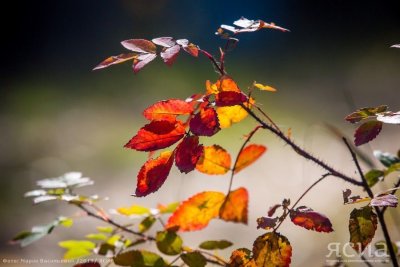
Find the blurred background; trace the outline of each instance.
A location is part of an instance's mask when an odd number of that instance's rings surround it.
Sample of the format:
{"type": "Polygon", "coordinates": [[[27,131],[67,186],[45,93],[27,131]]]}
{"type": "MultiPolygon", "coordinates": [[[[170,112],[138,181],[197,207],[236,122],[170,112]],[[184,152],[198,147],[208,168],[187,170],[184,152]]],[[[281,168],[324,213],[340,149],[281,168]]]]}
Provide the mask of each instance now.
{"type": "MultiPolygon", "coordinates": [[[[94,72],[90,70],[107,57],[125,51],[119,41],[134,38],[153,38],[163,36],[185,38],[216,55],[223,41],[213,34],[220,24],[230,24],[242,16],[251,19],[261,19],[289,29],[290,33],[268,30],[241,35],[238,48],[226,58],[227,70],[243,89],[255,80],[279,89],[277,93],[257,93],[256,99],[270,116],[284,129],[291,127],[296,142],[347,174],[355,176],[355,168],[343,144],[323,124],[328,123],[338,128],[350,138],[355,128],[342,119],[356,108],[386,104],[394,111],[400,110],[400,49],[388,48],[400,42],[400,1],[311,1],[183,1],[149,0],[71,1],[9,1],[3,4],[1,22],[2,38],[0,117],[0,206],[2,217],[0,224],[0,255],[2,259],[60,259],[64,251],[55,244],[61,239],[80,239],[101,224],[89,218],[77,219],[73,229],[56,229],[53,234],[24,249],[6,244],[15,234],[36,224],[45,224],[60,215],[74,216],[76,210],[62,203],[49,202],[35,207],[22,195],[33,187],[38,179],[58,176],[69,171],[80,171],[95,180],[95,186],[82,189],[82,193],[111,197],[102,204],[106,209],[137,204],[153,207],[158,204],[182,200],[202,190],[226,191],[229,176],[206,176],[196,172],[184,175],[173,169],[168,180],[159,192],[140,199],[129,196],[136,188],[136,174],[148,155],[122,147],[145,122],[140,112],[154,102],[168,98],[183,98],[204,90],[205,79],[214,80],[218,77],[206,58],[195,59],[184,53],[180,54],[174,66],[170,68],[157,59],[137,75],[133,74],[129,63],[94,72]]],[[[256,229],[256,218],[265,215],[269,207],[285,198],[296,199],[324,171],[299,157],[287,146],[269,133],[259,132],[253,141],[268,146],[268,152],[255,164],[235,177],[234,188],[245,185],[250,193],[249,226],[213,221],[206,231],[184,234],[186,244],[195,246],[205,239],[229,239],[235,243],[234,248],[251,247],[253,240],[263,232],[256,229]]],[[[353,207],[342,206],[342,191],[351,185],[329,178],[303,199],[303,203],[331,218],[335,232],[328,234],[314,233],[285,222],[281,229],[293,246],[293,266],[324,266],[328,242],[348,242],[348,215],[353,207]]],[[[242,123],[203,140],[205,144],[219,143],[234,155],[238,150],[245,134],[255,126],[254,120],[248,119],[242,123]]],[[[370,154],[376,149],[394,153],[400,148],[399,126],[385,125],[380,137],[361,149],[370,154]]],[[[387,216],[394,241],[399,239],[398,216],[392,212],[387,216]]],[[[379,189],[390,188],[396,179],[392,177],[379,189]]],[[[383,239],[378,230],[375,241],[383,239]]],[[[363,265],[355,262],[349,266],[363,265]]],[[[230,256],[227,250],[222,256],[230,256]]]]}

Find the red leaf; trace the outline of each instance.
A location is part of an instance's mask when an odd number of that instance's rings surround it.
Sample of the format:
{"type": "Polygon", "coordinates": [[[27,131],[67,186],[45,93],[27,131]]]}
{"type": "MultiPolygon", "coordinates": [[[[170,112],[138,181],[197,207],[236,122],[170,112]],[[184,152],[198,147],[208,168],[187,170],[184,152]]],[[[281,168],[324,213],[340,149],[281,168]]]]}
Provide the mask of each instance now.
{"type": "Polygon", "coordinates": [[[134,73],[138,73],[141,69],[156,58],[157,56],[156,54],[146,53],[138,56],[137,59],[134,60],[133,65],[133,69],[134,73]]]}
{"type": "Polygon", "coordinates": [[[309,230],[313,230],[319,232],[332,232],[333,230],[332,225],[330,221],[326,216],[312,210],[312,209],[302,206],[290,212],[290,217],[292,222],[297,225],[307,229],[309,230]]]}
{"type": "Polygon", "coordinates": [[[382,128],[383,123],[379,121],[369,121],[364,123],[356,130],[354,135],[355,139],[354,141],[356,146],[359,146],[363,144],[367,143],[375,138],[380,132],[382,128]]]}
{"type": "Polygon", "coordinates": [[[137,58],[137,54],[132,53],[128,53],[126,54],[121,54],[116,56],[112,56],[106,59],[96,66],[93,70],[95,70],[105,68],[115,64],[123,63],[124,62],[135,58],[136,56],[137,58]]]}
{"type": "Polygon", "coordinates": [[[180,46],[179,45],[175,45],[169,48],[166,48],[162,53],[161,51],[161,56],[166,64],[170,66],[172,66],[172,65],[176,59],[178,55],[180,50],[180,46]]]}
{"type": "Polygon", "coordinates": [[[184,115],[189,114],[193,112],[193,106],[185,101],[178,99],[170,99],[168,100],[160,101],[145,109],[143,112],[144,117],[150,120],[158,120],[175,121],[178,115],[184,115]]]}
{"type": "Polygon", "coordinates": [[[125,48],[135,52],[142,53],[148,53],[155,54],[156,52],[156,46],[150,41],[143,39],[128,39],[130,40],[125,40],[120,43],[125,47],[125,48]]]}
{"type": "Polygon", "coordinates": [[[176,147],[175,163],[179,170],[182,172],[188,173],[194,169],[199,159],[203,153],[204,149],[202,145],[199,145],[199,140],[198,136],[189,136],[184,138],[180,144],[176,147]]]}
{"type": "Polygon", "coordinates": [[[221,91],[223,92],[219,92],[216,96],[216,106],[222,107],[225,106],[232,106],[241,104],[247,101],[248,99],[248,97],[242,93],[241,92],[227,91],[221,91]]]}
{"type": "Polygon", "coordinates": [[[190,129],[193,134],[200,136],[211,136],[215,134],[220,130],[218,118],[217,113],[214,109],[209,107],[205,107],[205,108],[200,110],[190,121],[190,129]]]}
{"type": "Polygon", "coordinates": [[[153,121],[146,125],[138,131],[137,135],[136,135],[123,147],[134,149],[140,151],[151,151],[168,147],[180,140],[184,136],[185,132],[185,128],[182,122],[178,121],[153,121]]]}
{"type": "Polygon", "coordinates": [[[278,208],[282,206],[281,204],[275,204],[274,206],[270,207],[270,210],[269,208],[267,215],[269,216],[267,217],[272,217],[275,213],[278,208]]]}
{"type": "Polygon", "coordinates": [[[135,196],[142,197],[154,192],[158,190],[162,185],[165,181],[168,176],[172,166],[173,162],[173,152],[167,151],[162,153],[158,158],[148,160],[141,168],[138,175],[136,193],[135,191],[135,196]]]}
{"type": "Polygon", "coordinates": [[[156,38],[152,39],[152,42],[157,45],[162,46],[167,48],[170,47],[174,46],[176,43],[173,39],[172,37],[158,37],[160,38],[156,38]]]}

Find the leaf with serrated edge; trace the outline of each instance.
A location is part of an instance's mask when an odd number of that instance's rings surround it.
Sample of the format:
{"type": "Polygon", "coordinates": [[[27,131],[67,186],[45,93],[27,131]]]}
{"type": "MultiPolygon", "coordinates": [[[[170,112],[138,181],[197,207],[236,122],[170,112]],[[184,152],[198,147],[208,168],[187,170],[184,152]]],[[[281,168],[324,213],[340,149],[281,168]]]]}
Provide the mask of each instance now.
{"type": "Polygon", "coordinates": [[[158,190],[163,184],[167,178],[171,169],[173,162],[173,152],[169,151],[164,151],[159,157],[155,159],[149,159],[141,168],[138,174],[137,181],[137,187],[135,192],[135,196],[142,197],[154,192],[158,190]]]}
{"type": "Polygon", "coordinates": [[[216,144],[212,146],[205,146],[203,155],[202,155],[197,163],[196,168],[199,171],[206,174],[217,175],[226,173],[230,170],[231,160],[230,154],[224,149],[216,144]]]}
{"type": "Polygon", "coordinates": [[[314,211],[310,208],[305,207],[303,206],[304,207],[299,207],[295,210],[291,210],[290,214],[290,218],[293,223],[304,228],[308,230],[313,230],[319,232],[324,232],[328,233],[333,231],[332,225],[329,219],[324,215],[314,211]]]}
{"type": "Polygon", "coordinates": [[[197,194],[184,201],[170,217],[166,226],[167,229],[174,227],[179,227],[179,231],[188,231],[201,230],[207,226],[211,219],[218,217],[219,210],[224,200],[225,196],[223,193],[211,191],[205,191],[197,194]]]}
{"type": "Polygon", "coordinates": [[[359,146],[363,144],[367,143],[375,138],[380,132],[382,128],[382,122],[378,121],[369,121],[364,123],[355,131],[354,138],[355,136],[355,138],[354,142],[356,146],[359,146]]]}
{"type": "Polygon", "coordinates": [[[248,191],[243,187],[242,187],[230,192],[227,197],[225,201],[221,207],[219,213],[220,218],[226,221],[239,222],[239,223],[248,224],[248,191]]]}
{"type": "Polygon", "coordinates": [[[193,106],[189,103],[183,100],[177,99],[169,99],[167,100],[159,101],[145,109],[143,112],[144,117],[149,120],[156,120],[160,121],[164,120],[173,122],[176,121],[176,117],[180,115],[190,115],[193,111],[193,106]]]}
{"type": "Polygon", "coordinates": [[[156,53],[156,47],[151,41],[143,39],[128,39],[130,40],[125,40],[121,42],[121,45],[125,47],[125,48],[135,52],[142,53],[156,53]]]}
{"type": "Polygon", "coordinates": [[[220,129],[217,113],[213,108],[209,107],[206,107],[202,109],[190,120],[190,129],[193,134],[200,136],[211,136],[217,133],[220,129]]]}
{"type": "Polygon", "coordinates": [[[172,37],[158,37],[160,38],[156,38],[152,39],[152,42],[157,45],[164,47],[171,47],[175,45],[176,43],[173,39],[172,37]]]}
{"type": "Polygon", "coordinates": [[[274,232],[270,232],[258,237],[255,241],[253,245],[253,258],[255,262],[257,267],[288,267],[291,262],[292,248],[287,238],[279,233],[274,232]]]}
{"type": "Polygon", "coordinates": [[[242,150],[238,156],[237,162],[234,169],[235,169],[235,173],[238,173],[240,171],[253,163],[266,152],[267,148],[265,146],[261,145],[252,144],[247,146],[242,150]]]}
{"type": "Polygon", "coordinates": [[[133,62],[133,71],[135,74],[137,73],[143,68],[157,57],[157,55],[155,54],[140,54],[133,62]]]}
{"type": "Polygon", "coordinates": [[[230,257],[230,261],[228,265],[228,267],[256,267],[256,265],[254,261],[251,257],[251,251],[246,248],[240,248],[233,251],[230,257]]]}
{"type": "Polygon", "coordinates": [[[146,125],[138,131],[138,133],[123,147],[134,149],[138,151],[152,151],[168,147],[175,143],[184,137],[185,131],[185,127],[182,122],[178,121],[153,121],[146,125]]]}
{"type": "Polygon", "coordinates": [[[352,247],[359,253],[361,253],[367,247],[374,237],[378,222],[377,221],[377,215],[373,212],[372,207],[366,206],[359,209],[355,209],[351,212],[349,222],[350,242],[352,247]]]}
{"type": "Polygon", "coordinates": [[[175,151],[175,163],[178,168],[181,172],[187,173],[195,169],[197,163],[200,158],[203,154],[204,150],[203,145],[199,145],[199,140],[198,136],[186,136],[182,141],[177,147],[175,151]]]}

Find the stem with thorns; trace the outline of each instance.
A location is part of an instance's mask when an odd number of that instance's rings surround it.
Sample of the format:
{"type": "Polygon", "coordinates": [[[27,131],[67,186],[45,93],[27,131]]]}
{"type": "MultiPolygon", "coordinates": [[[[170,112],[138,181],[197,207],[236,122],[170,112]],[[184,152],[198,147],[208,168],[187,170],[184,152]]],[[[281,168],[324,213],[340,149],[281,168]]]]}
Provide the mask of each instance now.
{"type": "MultiPolygon", "coordinates": [[[[392,263],[394,267],[398,267],[397,257],[392,244],[393,244],[390,237],[384,217],[384,215],[382,211],[379,207],[375,206],[374,207],[375,211],[376,211],[379,222],[381,226],[388,249],[392,262],[392,263]]],[[[358,171],[362,180],[363,186],[368,195],[371,199],[374,198],[374,194],[369,186],[358,161],[356,155],[352,149],[346,138],[342,138],[347,147],[352,157],[358,171]]]]}

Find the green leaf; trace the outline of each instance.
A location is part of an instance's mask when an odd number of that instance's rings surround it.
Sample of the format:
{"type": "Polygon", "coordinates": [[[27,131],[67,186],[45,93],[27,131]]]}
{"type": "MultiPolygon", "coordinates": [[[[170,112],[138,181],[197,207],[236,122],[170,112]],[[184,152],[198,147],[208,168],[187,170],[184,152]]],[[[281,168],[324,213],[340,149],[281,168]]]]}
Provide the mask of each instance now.
{"type": "Polygon", "coordinates": [[[377,215],[373,212],[372,207],[366,206],[359,209],[355,209],[351,212],[350,216],[349,225],[350,238],[350,242],[353,248],[360,254],[369,244],[373,238],[375,234],[377,227],[377,215]]]}
{"type": "Polygon", "coordinates": [[[96,245],[93,242],[85,240],[66,240],[64,241],[60,241],[58,244],[60,247],[68,249],[80,248],[89,249],[94,249],[96,245]]]}
{"type": "Polygon", "coordinates": [[[205,241],[200,244],[199,246],[200,248],[208,250],[223,249],[227,248],[233,245],[233,243],[229,241],[225,240],[208,240],[210,241],[205,241]]]}
{"type": "MultiPolygon", "coordinates": [[[[383,240],[379,241],[377,241],[374,245],[377,250],[381,250],[382,251],[387,255],[389,255],[388,246],[387,247],[387,242],[383,240]]],[[[393,242],[392,241],[392,246],[395,252],[396,255],[398,253],[398,249],[397,245],[393,242]]]]}
{"type": "Polygon", "coordinates": [[[386,111],[388,107],[384,105],[376,107],[368,107],[359,109],[345,117],[345,120],[350,121],[348,122],[355,123],[360,122],[360,121],[371,117],[375,117],[377,113],[380,113],[386,111]]]}
{"type": "Polygon", "coordinates": [[[158,255],[152,252],[141,250],[132,250],[127,252],[121,253],[119,254],[114,257],[114,263],[117,265],[123,266],[140,267],[162,267],[167,266],[167,265],[163,259],[158,255]]]}
{"type": "Polygon", "coordinates": [[[400,161],[399,157],[396,156],[386,152],[378,151],[380,150],[375,150],[373,153],[376,158],[386,167],[390,167],[391,165],[396,163],[400,163],[400,161]]]}
{"type": "Polygon", "coordinates": [[[181,258],[185,264],[186,263],[189,267],[202,267],[206,266],[207,262],[206,258],[199,252],[198,252],[194,251],[196,252],[191,252],[184,254],[181,255],[181,258]]]}
{"type": "Polygon", "coordinates": [[[257,267],[288,267],[291,261],[292,249],[290,243],[286,237],[278,233],[274,232],[270,232],[258,237],[255,241],[253,245],[253,258],[257,267]]]}
{"type": "Polygon", "coordinates": [[[84,240],[65,240],[67,241],[62,241],[58,243],[59,246],[67,249],[63,257],[65,259],[74,259],[84,257],[92,254],[96,246],[96,244],[90,241],[84,240]]]}
{"type": "Polygon", "coordinates": [[[60,224],[60,219],[57,219],[52,222],[46,225],[40,225],[32,227],[31,231],[24,231],[16,235],[11,241],[12,244],[18,244],[22,247],[25,247],[49,234],[53,231],[54,228],[60,224]]]}
{"type": "Polygon", "coordinates": [[[167,205],[168,206],[159,205],[159,207],[158,208],[161,214],[173,213],[177,208],[180,204],[180,202],[174,202],[167,205]]]}
{"type": "Polygon", "coordinates": [[[144,218],[140,223],[138,227],[139,228],[139,232],[143,233],[149,230],[153,224],[154,224],[156,220],[155,217],[151,216],[147,216],[149,217],[144,218]]]}
{"type": "Polygon", "coordinates": [[[97,233],[95,234],[89,234],[85,236],[86,238],[95,240],[99,240],[103,241],[107,240],[108,237],[105,234],[101,233],[97,233]]]}
{"type": "Polygon", "coordinates": [[[371,170],[365,174],[365,177],[367,181],[369,187],[371,187],[375,185],[380,179],[379,178],[384,176],[384,172],[380,170],[374,169],[371,170]]]}
{"type": "Polygon", "coordinates": [[[73,219],[65,217],[59,217],[58,219],[60,224],[65,227],[68,228],[72,226],[73,224],[73,219]]]}
{"type": "Polygon", "coordinates": [[[105,233],[109,233],[113,232],[113,228],[111,226],[107,226],[103,227],[104,226],[99,226],[95,228],[100,232],[105,233]]]}
{"type": "Polygon", "coordinates": [[[390,165],[388,169],[384,171],[384,175],[385,177],[391,173],[393,172],[400,171],[400,163],[395,163],[391,165],[390,165]]]}
{"type": "Polygon", "coordinates": [[[175,233],[177,232],[169,231],[158,231],[156,237],[156,244],[158,249],[163,253],[167,255],[176,255],[182,252],[182,244],[183,242],[180,236],[175,233]]]}
{"type": "Polygon", "coordinates": [[[124,244],[120,242],[121,236],[119,235],[114,235],[110,237],[107,241],[108,244],[118,247],[120,247],[124,244]]]}
{"type": "Polygon", "coordinates": [[[137,205],[133,205],[130,207],[122,207],[117,209],[117,210],[120,214],[128,216],[133,215],[146,215],[150,214],[150,209],[147,208],[142,206],[137,205]]]}
{"type": "Polygon", "coordinates": [[[111,245],[107,243],[101,243],[94,251],[96,254],[106,256],[106,257],[113,256],[115,252],[115,246],[111,245]]]}

